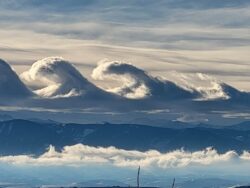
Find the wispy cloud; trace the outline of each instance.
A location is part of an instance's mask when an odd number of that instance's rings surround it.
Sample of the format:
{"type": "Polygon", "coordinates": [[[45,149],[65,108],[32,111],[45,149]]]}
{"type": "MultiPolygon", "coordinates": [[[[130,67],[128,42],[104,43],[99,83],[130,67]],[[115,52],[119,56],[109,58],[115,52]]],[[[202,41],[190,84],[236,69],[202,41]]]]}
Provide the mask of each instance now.
{"type": "MultiPolygon", "coordinates": [[[[33,61],[49,56],[61,56],[77,63],[92,66],[101,59],[106,58],[113,60],[124,60],[132,62],[156,74],[156,70],[163,75],[172,70],[184,72],[196,72],[209,73],[245,90],[249,90],[248,84],[250,80],[248,76],[249,68],[249,17],[249,1],[214,1],[207,3],[207,1],[159,1],[155,2],[149,1],[143,2],[129,2],[123,3],[111,1],[104,3],[100,1],[76,1],[72,2],[65,0],[59,3],[54,1],[38,1],[34,2],[14,0],[10,1],[2,1],[0,5],[0,32],[1,44],[10,48],[2,48],[1,56],[11,62],[22,62],[20,66],[15,63],[15,69],[27,69],[23,64],[29,64],[33,61]],[[240,75],[245,75],[245,80],[239,80],[240,75]]],[[[91,70],[85,67],[80,70],[85,73],[89,79],[91,70]]],[[[99,80],[99,84],[107,84],[99,80]]],[[[109,84],[113,84],[112,80],[109,84]]]]}

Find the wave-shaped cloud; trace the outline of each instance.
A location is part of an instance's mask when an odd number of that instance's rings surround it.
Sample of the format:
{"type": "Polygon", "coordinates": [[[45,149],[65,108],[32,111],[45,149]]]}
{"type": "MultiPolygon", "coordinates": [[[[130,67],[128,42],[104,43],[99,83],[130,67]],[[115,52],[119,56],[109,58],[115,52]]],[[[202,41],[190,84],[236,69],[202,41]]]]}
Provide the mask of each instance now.
{"type": "Polygon", "coordinates": [[[50,57],[38,61],[33,64],[30,69],[22,74],[21,75],[22,80],[28,85],[32,88],[35,88],[34,91],[38,95],[46,97],[71,97],[83,95],[88,92],[92,92],[98,90],[96,86],[91,83],[85,78],[81,74],[74,66],[67,61],[62,58],[58,57],[50,57]]]}
{"type": "Polygon", "coordinates": [[[187,90],[170,81],[164,80],[158,77],[154,77],[149,74],[145,71],[136,67],[131,64],[121,62],[117,61],[110,61],[104,60],[99,62],[98,66],[94,69],[92,73],[92,77],[97,80],[110,79],[122,82],[122,86],[108,90],[124,97],[136,99],[138,98],[157,97],[170,99],[189,98],[193,98],[196,94],[191,90],[187,90]]]}
{"type": "Polygon", "coordinates": [[[161,153],[155,150],[143,152],[132,150],[126,150],[120,149],[113,147],[93,147],[80,144],[70,146],[65,146],[62,151],[57,152],[53,146],[50,146],[47,152],[38,157],[34,157],[26,155],[12,156],[0,156],[0,162],[8,163],[18,165],[62,165],[75,166],[91,164],[100,165],[106,164],[121,167],[136,167],[139,165],[146,167],[160,168],[164,169],[169,168],[181,168],[194,165],[207,165],[238,162],[250,162],[250,153],[245,151],[240,155],[234,151],[229,151],[220,155],[215,149],[211,148],[207,148],[203,150],[194,152],[190,152],[182,150],[178,150],[166,153],[161,153]]]}
{"type": "MultiPolygon", "coordinates": [[[[14,98],[21,98],[18,96],[37,96],[30,99],[32,100],[19,100],[23,107],[53,109],[65,108],[70,109],[81,109],[85,108],[96,109],[103,111],[122,112],[129,111],[163,109],[171,109],[172,116],[176,112],[182,114],[187,114],[190,110],[194,112],[201,111],[204,113],[214,111],[219,109],[223,111],[233,107],[237,104],[237,110],[244,108],[248,109],[248,105],[250,100],[250,93],[240,91],[233,87],[201,73],[191,75],[185,74],[176,74],[176,79],[167,79],[150,75],[149,73],[131,64],[115,61],[102,60],[92,72],[92,78],[99,80],[111,79],[119,82],[121,85],[112,89],[102,89],[86,79],[70,62],[58,57],[50,57],[38,61],[33,64],[29,70],[24,72],[21,76],[22,82],[9,65],[2,60],[0,64],[0,90],[1,101],[4,101],[4,96],[14,98]],[[197,86],[194,80],[198,78],[198,82],[203,84],[197,86]],[[201,108],[204,103],[207,108],[201,108]],[[209,83],[204,87],[203,82],[209,83]]],[[[178,118],[175,115],[174,119],[178,118]]]]}
{"type": "MultiPolygon", "coordinates": [[[[203,101],[210,100],[220,100],[218,99],[224,100],[231,99],[229,98],[233,97],[231,92],[229,91],[230,89],[229,88],[230,86],[214,78],[209,75],[203,73],[189,74],[185,74],[176,72],[172,72],[171,75],[176,82],[184,87],[191,88],[199,93],[200,96],[195,100],[205,100],[203,101]]],[[[235,91],[239,92],[241,91],[239,91],[235,89],[235,91]]]]}
{"type": "MultiPolygon", "coordinates": [[[[88,102],[88,107],[107,107],[111,105],[110,100],[114,101],[111,106],[117,109],[121,109],[126,106],[126,109],[132,110],[136,110],[138,105],[142,107],[147,106],[147,108],[168,108],[167,102],[172,101],[175,109],[179,103],[175,105],[174,102],[179,101],[185,101],[189,104],[198,104],[204,101],[219,101],[223,103],[220,107],[227,103],[227,107],[233,102],[242,105],[248,104],[250,100],[250,93],[240,91],[233,87],[204,74],[198,73],[193,76],[182,74],[176,74],[177,79],[171,81],[161,77],[156,77],[151,75],[147,72],[131,64],[115,61],[102,60],[92,72],[92,78],[98,80],[103,80],[107,79],[121,82],[121,86],[106,90],[102,89],[86,79],[71,63],[59,57],[48,57],[34,63],[29,70],[21,74],[22,82],[9,65],[2,61],[0,69],[1,73],[1,90],[0,94],[3,96],[27,96],[40,96],[40,98],[45,100],[36,102],[36,97],[28,105],[37,104],[44,107],[48,103],[50,108],[59,106],[63,107],[64,102],[66,107],[74,105],[80,107],[88,102]],[[198,86],[192,83],[194,77],[198,78],[200,83],[207,82],[211,85],[208,86],[198,86]],[[67,102],[60,100],[52,100],[56,98],[66,98],[67,102]],[[33,92],[30,91],[27,87],[28,86],[33,92]]],[[[215,103],[210,103],[212,108],[217,108],[215,103]]],[[[193,106],[195,109],[199,106],[193,106]]]]}
{"type": "Polygon", "coordinates": [[[18,76],[12,69],[9,65],[9,64],[4,61],[0,59],[0,97],[6,98],[6,97],[14,99],[16,98],[20,98],[32,96],[32,92],[25,86],[19,78],[18,76]]]}
{"type": "Polygon", "coordinates": [[[59,57],[48,57],[34,63],[29,70],[21,74],[21,78],[33,91],[37,95],[48,98],[55,98],[85,96],[90,93],[96,96],[112,96],[112,93],[126,98],[135,99],[139,99],[150,98],[164,100],[184,99],[201,100],[217,100],[221,99],[223,100],[238,97],[238,98],[243,96],[241,92],[236,89],[209,76],[204,74],[198,73],[196,75],[201,82],[210,82],[210,87],[198,86],[192,84],[193,76],[181,74],[178,79],[182,81],[181,84],[158,77],[154,77],[145,71],[130,64],[117,61],[112,61],[104,60],[100,61],[97,67],[92,71],[92,78],[98,80],[111,79],[109,80],[121,81],[121,86],[104,91],[89,81],[69,62],[59,57]]]}
{"type": "Polygon", "coordinates": [[[93,70],[92,74],[92,78],[97,80],[101,80],[108,79],[117,81],[122,82],[122,86],[107,90],[127,98],[131,98],[135,99],[142,98],[159,97],[162,99],[190,99],[203,101],[216,100],[223,100],[232,99],[236,98],[243,97],[246,93],[240,91],[208,75],[202,73],[192,74],[193,75],[187,74],[175,73],[175,82],[159,77],[155,77],[151,75],[145,71],[134,66],[134,65],[118,61],[113,61],[103,60],[99,62],[97,67],[93,70]],[[199,86],[195,84],[195,80],[202,84],[199,86]]]}

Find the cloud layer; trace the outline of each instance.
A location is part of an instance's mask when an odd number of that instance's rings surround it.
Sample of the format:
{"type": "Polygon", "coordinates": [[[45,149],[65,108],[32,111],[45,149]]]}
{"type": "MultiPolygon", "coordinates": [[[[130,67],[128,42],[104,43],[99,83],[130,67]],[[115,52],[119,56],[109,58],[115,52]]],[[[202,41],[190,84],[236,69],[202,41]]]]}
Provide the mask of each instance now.
{"type": "Polygon", "coordinates": [[[92,93],[99,93],[107,96],[109,92],[114,93],[120,96],[131,99],[156,98],[166,100],[186,99],[201,100],[229,99],[232,94],[227,90],[230,86],[219,82],[207,75],[200,73],[196,75],[201,82],[209,82],[211,86],[203,87],[197,87],[196,85],[192,85],[192,81],[193,77],[181,74],[178,74],[182,84],[177,84],[162,77],[155,77],[133,65],[125,62],[103,60],[99,62],[97,67],[93,71],[91,77],[96,80],[114,80],[118,82],[122,85],[111,89],[107,89],[106,93],[87,80],[71,63],[59,57],[50,57],[38,61],[33,64],[29,70],[21,74],[21,79],[38,95],[44,97],[57,98],[83,96],[92,93]]]}
{"type": "MultiPolygon", "coordinates": [[[[206,121],[210,121],[208,115],[213,119],[225,119],[222,113],[217,113],[220,111],[230,111],[233,107],[235,112],[244,110],[247,114],[249,109],[250,94],[239,90],[221,81],[218,81],[212,77],[201,73],[191,74],[177,73],[176,71],[170,80],[165,77],[171,77],[172,72],[165,76],[156,76],[139,68],[132,64],[120,61],[112,61],[104,60],[99,62],[97,66],[93,71],[91,75],[93,79],[102,81],[113,80],[117,85],[105,87],[97,86],[82,75],[70,62],[59,57],[49,57],[35,62],[28,70],[21,74],[22,82],[17,75],[8,64],[2,61],[1,66],[2,76],[0,82],[1,89],[0,94],[10,99],[16,98],[19,101],[14,104],[19,110],[36,109],[40,109],[44,111],[63,112],[71,113],[79,115],[86,112],[94,114],[113,114],[112,119],[126,118],[126,113],[154,111],[158,112],[167,109],[164,113],[156,113],[157,119],[178,119],[183,116],[191,117],[200,112],[206,121]],[[20,96],[26,97],[28,100],[20,100],[20,96]],[[197,79],[199,84],[197,86],[197,79]]],[[[133,119],[144,118],[140,123],[145,122],[145,117],[142,117],[144,113],[137,113],[133,115],[133,119]]],[[[5,98],[1,96],[0,100],[4,105],[5,98]]],[[[1,109],[10,109],[3,106],[1,109]]],[[[7,105],[13,105],[8,101],[7,105]]]]}
{"type": "Polygon", "coordinates": [[[212,148],[208,148],[201,151],[191,152],[186,151],[182,150],[178,150],[167,153],[161,153],[155,150],[151,150],[146,152],[124,150],[113,147],[104,148],[102,147],[92,147],[80,144],[70,146],[65,146],[60,152],[56,151],[54,147],[50,146],[47,152],[38,157],[29,156],[25,155],[15,156],[0,156],[0,162],[18,165],[64,166],[70,166],[95,165],[108,165],[122,167],[136,167],[140,165],[146,168],[158,168],[162,169],[173,168],[182,168],[190,166],[197,166],[216,165],[242,163],[250,163],[250,153],[245,151],[241,154],[237,154],[237,153],[233,151],[229,151],[220,155],[216,150],[212,148]]]}

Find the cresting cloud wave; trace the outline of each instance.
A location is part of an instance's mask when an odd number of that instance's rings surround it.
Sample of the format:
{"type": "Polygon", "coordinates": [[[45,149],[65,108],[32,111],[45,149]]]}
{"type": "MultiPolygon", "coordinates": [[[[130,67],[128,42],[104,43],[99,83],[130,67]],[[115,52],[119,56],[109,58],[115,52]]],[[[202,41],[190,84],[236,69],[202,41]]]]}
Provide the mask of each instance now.
{"type": "Polygon", "coordinates": [[[108,91],[113,92],[124,97],[131,98],[135,99],[140,98],[157,97],[169,99],[190,98],[194,97],[195,93],[193,91],[187,90],[179,86],[174,83],[160,78],[154,77],[150,75],[146,72],[130,64],[120,62],[116,61],[110,61],[104,60],[99,62],[98,66],[93,70],[92,77],[98,80],[108,79],[122,81],[122,86],[110,90],[108,91]]]}
{"type": "Polygon", "coordinates": [[[97,80],[109,79],[119,81],[121,82],[121,86],[112,89],[104,90],[96,86],[90,82],[69,62],[59,57],[48,57],[34,63],[29,70],[21,74],[20,77],[25,84],[22,83],[19,78],[9,65],[3,61],[0,61],[0,69],[1,73],[0,82],[0,87],[5,89],[1,89],[0,94],[2,95],[10,96],[15,94],[23,96],[28,96],[35,95],[49,99],[54,98],[65,98],[91,96],[96,96],[100,97],[107,96],[111,99],[116,96],[126,99],[155,99],[161,101],[177,100],[181,99],[202,100],[226,100],[236,97],[249,97],[249,93],[244,93],[226,84],[218,82],[206,75],[202,74],[197,74],[201,81],[209,81],[212,85],[212,87],[197,87],[191,84],[192,80],[186,76],[182,76],[181,78],[184,84],[177,84],[174,82],[158,77],[154,77],[145,71],[130,64],[116,61],[110,61],[104,60],[99,63],[92,73],[92,77],[97,80]],[[24,85],[26,84],[33,92],[32,92],[24,85]]]}
{"type": "Polygon", "coordinates": [[[180,81],[179,84],[159,77],[154,77],[147,73],[147,72],[136,67],[131,64],[129,64],[117,61],[112,61],[104,60],[99,62],[97,67],[93,71],[92,78],[98,80],[110,79],[122,82],[122,86],[108,90],[111,92],[113,92],[124,97],[136,99],[141,98],[155,97],[169,99],[185,99],[190,98],[196,100],[214,100],[221,99],[223,100],[230,99],[236,92],[238,96],[241,92],[235,89],[224,83],[222,83],[211,77],[207,75],[200,73],[193,75],[177,74],[179,78],[175,77],[176,81],[180,81]],[[201,86],[193,85],[193,80],[197,79],[198,78],[200,82],[206,82],[210,84],[207,86],[201,86]]]}
{"type": "Polygon", "coordinates": [[[211,100],[222,99],[226,100],[231,98],[230,93],[226,91],[227,86],[223,83],[208,75],[202,73],[190,74],[184,74],[176,72],[174,72],[170,75],[174,78],[171,78],[176,81],[179,85],[181,85],[186,88],[191,88],[200,94],[200,98],[195,99],[198,100],[211,100]]]}
{"type": "Polygon", "coordinates": [[[236,163],[236,164],[243,163],[250,164],[250,153],[245,151],[240,155],[234,151],[229,151],[220,155],[215,149],[211,148],[207,148],[203,150],[194,152],[190,152],[182,150],[178,150],[167,153],[161,153],[155,150],[151,150],[146,152],[124,150],[113,147],[91,147],[86,145],[78,144],[71,146],[65,146],[60,152],[56,151],[54,147],[50,146],[47,152],[42,155],[38,157],[34,157],[26,155],[12,156],[0,156],[0,163],[6,163],[16,165],[22,165],[55,166],[70,166],[95,165],[108,165],[122,167],[136,167],[139,165],[146,168],[159,168],[163,169],[172,168],[182,168],[192,166],[200,166],[236,163]]]}
{"type": "Polygon", "coordinates": [[[99,89],[82,76],[80,72],[71,64],[67,61],[62,58],[56,57],[49,57],[51,58],[46,58],[38,61],[33,64],[30,69],[22,74],[21,75],[22,80],[26,83],[29,87],[34,89],[33,91],[37,94],[44,97],[54,97],[52,98],[61,97],[71,97],[84,95],[90,92],[99,92],[99,89]]]}

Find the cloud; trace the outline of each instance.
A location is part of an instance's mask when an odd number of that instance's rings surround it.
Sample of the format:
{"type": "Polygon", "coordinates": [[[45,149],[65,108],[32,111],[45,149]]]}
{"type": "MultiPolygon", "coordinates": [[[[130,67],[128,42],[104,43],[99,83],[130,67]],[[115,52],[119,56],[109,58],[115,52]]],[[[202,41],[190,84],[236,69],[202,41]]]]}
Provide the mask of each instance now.
{"type": "MultiPolygon", "coordinates": [[[[18,103],[12,104],[8,101],[8,108],[2,104],[3,109],[9,109],[12,107],[12,112],[21,110],[40,111],[66,112],[74,114],[79,113],[84,113],[99,114],[104,112],[107,114],[117,114],[131,112],[137,112],[132,119],[140,117],[141,112],[156,116],[161,119],[177,119],[183,121],[211,121],[211,117],[202,117],[194,118],[193,114],[198,112],[209,116],[208,112],[219,110],[227,110],[234,105],[236,112],[248,107],[250,95],[249,93],[240,91],[233,87],[205,74],[200,73],[194,74],[174,73],[175,76],[169,79],[173,73],[169,72],[166,76],[168,78],[154,76],[132,64],[119,61],[110,61],[106,60],[100,61],[98,65],[92,72],[92,78],[103,82],[110,80],[120,84],[120,86],[106,89],[102,89],[86,79],[70,62],[58,57],[49,57],[36,62],[26,71],[20,75],[25,84],[22,83],[14,71],[12,71],[9,65],[5,63],[1,64],[0,71],[3,71],[0,77],[2,89],[0,95],[15,98],[20,96],[33,96],[27,100],[22,100],[22,104],[18,103]],[[186,116],[180,117],[180,114],[187,114],[186,116]],[[95,109],[90,111],[87,109],[95,109]],[[32,91],[26,88],[29,87],[32,91]]],[[[116,120],[122,116],[127,120],[126,115],[112,116],[109,121],[116,120]]],[[[226,119],[227,115],[220,118],[226,119]]],[[[239,119],[244,116],[238,116],[239,119]]],[[[217,117],[217,114],[212,113],[217,117]]]]}
{"type": "Polygon", "coordinates": [[[92,78],[98,80],[110,79],[122,82],[122,86],[108,90],[125,97],[134,99],[143,98],[154,97],[158,97],[168,99],[187,98],[191,98],[196,95],[190,90],[186,90],[172,82],[164,80],[159,77],[154,77],[149,74],[145,71],[134,66],[134,65],[117,61],[112,61],[104,60],[99,62],[97,67],[93,70],[92,74],[92,78]]]}
{"type": "Polygon", "coordinates": [[[209,75],[202,73],[197,73],[193,74],[189,73],[185,74],[183,73],[173,72],[171,75],[176,82],[184,87],[191,88],[200,94],[200,96],[196,99],[194,100],[216,100],[220,99],[225,100],[230,98],[231,97],[231,93],[227,91],[227,85],[224,83],[209,75]]]}
{"type": "Polygon", "coordinates": [[[208,122],[208,120],[205,114],[197,114],[193,115],[187,114],[183,114],[183,115],[177,118],[176,121],[178,121],[188,123],[195,123],[208,122]]]}
{"type": "Polygon", "coordinates": [[[197,89],[202,95],[204,100],[222,99],[228,99],[231,97],[224,91],[223,87],[223,83],[218,82],[215,78],[212,78],[212,77],[205,74],[199,73],[197,74],[198,78],[202,81],[206,81],[209,82],[211,86],[209,87],[198,87],[197,89]]]}
{"type": "Polygon", "coordinates": [[[17,75],[12,69],[9,65],[9,64],[4,61],[0,59],[0,97],[5,98],[5,99],[8,98],[14,99],[31,97],[32,96],[32,92],[24,85],[17,75]]]}
{"type": "Polygon", "coordinates": [[[177,99],[191,99],[199,101],[222,100],[233,99],[246,98],[248,94],[240,91],[229,85],[220,81],[213,77],[203,73],[188,74],[173,72],[166,76],[172,78],[172,81],[166,79],[162,77],[156,77],[151,75],[145,71],[131,64],[126,63],[119,61],[113,61],[103,60],[99,62],[97,67],[93,70],[92,74],[92,78],[96,80],[112,80],[117,81],[122,83],[122,85],[118,87],[107,90],[109,91],[125,97],[134,99],[145,98],[177,99]]]}
{"type": "Polygon", "coordinates": [[[88,92],[92,92],[94,91],[98,92],[98,88],[96,87],[85,78],[81,74],[74,66],[67,61],[62,58],[58,57],[49,57],[38,61],[33,64],[29,70],[21,74],[22,80],[31,88],[33,88],[35,93],[41,96],[46,97],[55,97],[53,98],[62,97],[71,97],[84,95],[88,92]]]}
{"type": "Polygon", "coordinates": [[[248,120],[250,119],[250,113],[248,112],[233,112],[227,111],[229,112],[215,112],[218,113],[222,113],[222,117],[224,118],[233,119],[239,118],[243,119],[248,120]]]}
{"type": "MultiPolygon", "coordinates": [[[[13,0],[8,3],[2,3],[0,7],[1,44],[11,47],[1,50],[2,56],[10,61],[32,62],[36,59],[48,56],[63,56],[68,59],[93,66],[96,61],[105,57],[114,59],[119,58],[127,61],[138,60],[138,66],[144,67],[152,73],[160,67],[160,71],[165,72],[169,70],[200,72],[211,73],[231,84],[248,91],[250,77],[246,76],[242,81],[242,75],[248,75],[249,69],[249,44],[249,2],[242,0],[236,2],[228,1],[219,2],[169,1],[149,2],[145,4],[130,2],[118,3],[110,1],[105,3],[95,1],[91,3],[79,2],[70,3],[66,1],[58,5],[50,1],[45,3],[38,1],[34,3],[26,1],[22,2],[13,0]],[[121,51],[121,46],[128,48],[121,51]],[[227,65],[231,61],[235,65],[227,65]],[[87,60],[84,63],[82,57],[87,60]]],[[[89,71],[85,68],[81,70],[85,75],[89,71]]],[[[17,66],[15,68],[23,70],[23,67],[17,66]]]]}
{"type": "Polygon", "coordinates": [[[62,166],[73,166],[90,165],[88,164],[97,165],[111,165],[121,167],[136,167],[139,165],[146,168],[159,168],[163,169],[172,168],[182,168],[190,166],[199,166],[219,164],[226,164],[244,162],[250,163],[250,153],[245,151],[240,155],[233,151],[229,151],[220,155],[215,149],[211,148],[207,148],[201,151],[191,152],[186,151],[182,150],[178,150],[166,153],[161,153],[155,150],[143,152],[132,150],[128,150],[118,149],[114,147],[91,147],[86,145],[79,144],[71,146],[65,146],[60,152],[56,151],[54,147],[50,146],[47,152],[38,157],[28,156],[29,155],[9,156],[0,156],[0,162],[12,164],[17,165],[21,165],[62,166]]]}

